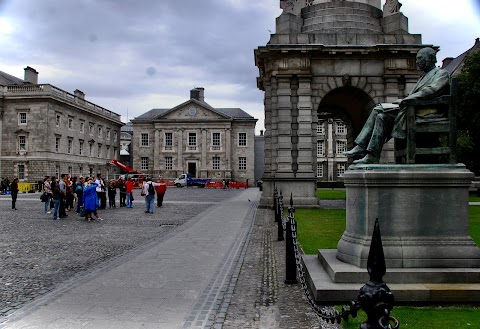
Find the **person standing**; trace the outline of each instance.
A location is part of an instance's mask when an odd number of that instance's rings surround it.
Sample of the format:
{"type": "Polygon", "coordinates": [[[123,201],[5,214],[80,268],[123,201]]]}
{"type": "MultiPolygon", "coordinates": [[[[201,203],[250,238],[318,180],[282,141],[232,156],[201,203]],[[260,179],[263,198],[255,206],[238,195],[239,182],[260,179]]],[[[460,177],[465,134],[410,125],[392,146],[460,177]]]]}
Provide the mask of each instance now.
{"type": "Polygon", "coordinates": [[[97,178],[95,181],[96,185],[97,183],[96,190],[97,196],[99,200],[100,205],[99,209],[105,209],[106,207],[106,191],[104,182],[101,176],[101,174],[97,174],[97,178]]]}
{"type": "Polygon", "coordinates": [[[77,196],[77,203],[76,212],[79,216],[81,212],[81,208],[83,207],[83,193],[84,185],[85,181],[83,176],[80,176],[79,179],[76,184],[75,189],[77,196]]]}
{"type": "Polygon", "coordinates": [[[59,180],[58,184],[60,191],[62,195],[60,199],[59,206],[59,218],[66,218],[67,216],[65,207],[66,207],[65,203],[66,193],[66,185],[65,180],[66,174],[61,174],[60,180],[59,180]]]}
{"type": "Polygon", "coordinates": [[[110,180],[108,187],[108,192],[109,208],[116,208],[116,204],[115,200],[116,196],[116,185],[114,179],[110,180]]]}
{"type": "Polygon", "coordinates": [[[131,177],[128,177],[127,181],[125,182],[126,198],[126,207],[129,208],[133,208],[133,193],[134,183],[131,177]]]}
{"type": "Polygon", "coordinates": [[[120,207],[125,207],[126,205],[126,190],[125,183],[123,179],[124,178],[119,178],[118,182],[117,183],[117,187],[119,188],[120,200],[120,207]]]}
{"type": "Polygon", "coordinates": [[[14,178],[14,179],[10,185],[11,196],[12,200],[12,208],[13,210],[17,210],[16,206],[16,202],[18,194],[18,184],[19,180],[18,178],[14,178]]]}
{"type": "Polygon", "coordinates": [[[63,197],[63,196],[60,190],[59,185],[56,181],[51,181],[52,198],[54,206],[53,209],[54,209],[53,214],[53,220],[58,220],[59,218],[59,210],[60,202],[63,197]]]}
{"type": "Polygon", "coordinates": [[[97,186],[98,188],[98,184],[95,180],[95,183],[91,177],[89,180],[88,178],[87,184],[84,188],[83,193],[84,204],[85,220],[88,221],[92,220],[92,214],[95,214],[98,202],[98,196],[96,190],[97,186]]]}
{"type": "Polygon", "coordinates": [[[157,195],[157,207],[162,207],[163,203],[164,196],[166,192],[166,184],[164,183],[160,183],[159,185],[155,186],[155,190],[157,195]]]}
{"type": "Polygon", "coordinates": [[[45,194],[45,198],[44,200],[45,204],[44,209],[45,214],[49,214],[51,213],[50,208],[50,200],[52,197],[52,193],[50,181],[50,177],[48,175],[44,180],[43,185],[43,189],[45,194]]]}
{"type": "Polygon", "coordinates": [[[156,192],[155,191],[155,187],[161,184],[153,182],[151,178],[149,177],[144,183],[142,187],[142,193],[145,197],[145,203],[146,209],[145,213],[148,213],[153,214],[154,210],[154,201],[156,192]]]}

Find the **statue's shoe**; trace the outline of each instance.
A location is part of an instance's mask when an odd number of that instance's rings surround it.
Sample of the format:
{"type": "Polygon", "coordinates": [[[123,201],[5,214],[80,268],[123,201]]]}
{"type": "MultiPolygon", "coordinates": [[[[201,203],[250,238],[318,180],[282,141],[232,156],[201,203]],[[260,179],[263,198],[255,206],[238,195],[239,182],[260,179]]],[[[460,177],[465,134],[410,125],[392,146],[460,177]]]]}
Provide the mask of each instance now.
{"type": "Polygon", "coordinates": [[[379,159],[371,154],[367,154],[361,159],[353,161],[354,164],[377,164],[379,163],[379,159]]]}
{"type": "Polygon", "coordinates": [[[341,154],[348,156],[348,157],[357,156],[365,156],[367,153],[367,151],[360,146],[358,145],[349,151],[344,152],[341,154]]]}

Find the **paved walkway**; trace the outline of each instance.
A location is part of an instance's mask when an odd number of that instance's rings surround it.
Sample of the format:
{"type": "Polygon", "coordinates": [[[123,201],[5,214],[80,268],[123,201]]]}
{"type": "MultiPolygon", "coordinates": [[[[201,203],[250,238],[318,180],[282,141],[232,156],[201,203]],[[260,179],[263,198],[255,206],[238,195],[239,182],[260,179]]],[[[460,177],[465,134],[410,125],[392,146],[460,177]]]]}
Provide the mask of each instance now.
{"type": "Polygon", "coordinates": [[[253,224],[260,194],[258,189],[248,189],[239,195],[203,212],[187,224],[181,227],[178,233],[130,259],[89,274],[82,278],[70,281],[31,303],[12,315],[1,327],[10,329],[25,328],[59,328],[114,329],[159,328],[190,328],[221,327],[225,319],[227,310],[241,266],[241,262],[253,224]]]}

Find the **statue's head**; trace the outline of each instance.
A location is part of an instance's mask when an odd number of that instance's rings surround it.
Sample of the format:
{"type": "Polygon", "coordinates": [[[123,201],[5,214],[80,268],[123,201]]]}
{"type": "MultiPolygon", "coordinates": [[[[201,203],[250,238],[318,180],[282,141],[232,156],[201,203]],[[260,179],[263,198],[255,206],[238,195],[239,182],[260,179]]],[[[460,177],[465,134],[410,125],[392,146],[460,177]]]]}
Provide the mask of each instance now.
{"type": "Polygon", "coordinates": [[[416,57],[416,63],[419,68],[423,71],[428,71],[434,67],[437,61],[436,55],[436,51],[430,47],[426,47],[419,50],[416,57]]]}

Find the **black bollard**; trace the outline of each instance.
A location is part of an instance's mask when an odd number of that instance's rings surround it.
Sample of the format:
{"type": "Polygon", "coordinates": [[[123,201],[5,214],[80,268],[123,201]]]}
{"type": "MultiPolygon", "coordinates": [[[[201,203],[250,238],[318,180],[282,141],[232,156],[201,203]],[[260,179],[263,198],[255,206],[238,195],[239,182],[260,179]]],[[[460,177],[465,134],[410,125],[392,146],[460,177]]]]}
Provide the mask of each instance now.
{"type": "Polygon", "coordinates": [[[273,204],[274,210],[274,217],[276,223],[278,220],[278,194],[276,186],[274,189],[274,206],[273,204]]]}
{"type": "Polygon", "coordinates": [[[291,194],[289,212],[289,216],[286,222],[286,275],[285,284],[294,284],[298,283],[297,278],[295,251],[293,240],[292,227],[292,222],[294,219],[295,208],[293,206],[293,198],[291,194]]]}
{"type": "Polygon", "coordinates": [[[284,211],[283,204],[283,196],[281,190],[280,193],[279,199],[277,203],[278,209],[278,214],[277,229],[278,233],[277,238],[278,241],[282,241],[284,240],[283,229],[283,209],[284,211]]]}
{"type": "Polygon", "coordinates": [[[386,272],[386,267],[378,220],[377,217],[375,224],[367,264],[367,269],[371,279],[360,289],[358,300],[362,308],[367,315],[367,321],[361,325],[360,329],[376,329],[393,328],[398,328],[398,321],[389,315],[393,307],[394,297],[391,291],[382,279],[386,272]],[[390,326],[391,320],[395,326],[390,326]]]}

